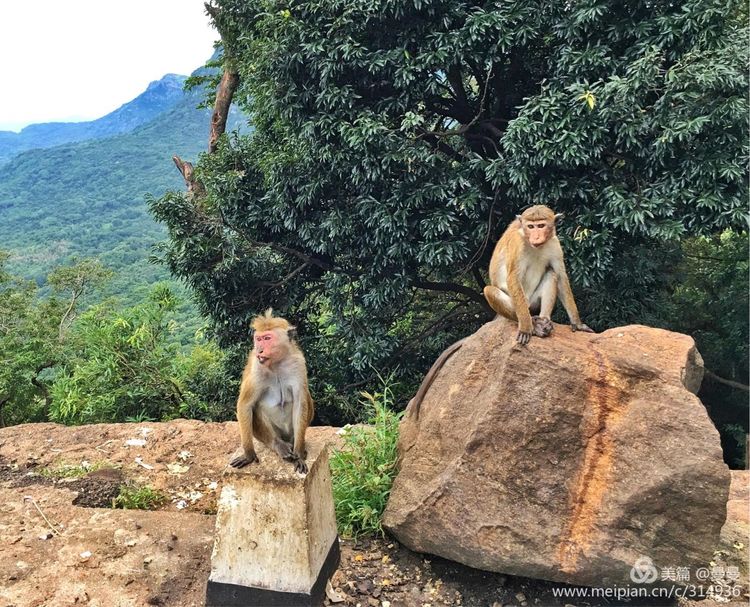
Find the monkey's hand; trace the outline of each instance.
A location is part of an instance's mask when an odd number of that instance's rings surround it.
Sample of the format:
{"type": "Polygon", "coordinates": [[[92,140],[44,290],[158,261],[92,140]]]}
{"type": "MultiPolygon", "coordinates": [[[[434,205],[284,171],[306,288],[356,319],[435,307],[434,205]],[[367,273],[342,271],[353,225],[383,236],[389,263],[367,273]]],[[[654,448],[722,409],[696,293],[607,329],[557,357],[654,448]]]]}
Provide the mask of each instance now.
{"type": "Polygon", "coordinates": [[[589,327],[586,324],[582,323],[579,324],[571,323],[571,329],[573,332],[580,331],[590,333],[594,333],[594,331],[589,327]]]}
{"type": "Polygon", "coordinates": [[[254,453],[248,455],[243,453],[243,454],[236,457],[229,462],[229,465],[235,468],[241,468],[249,464],[259,462],[258,456],[254,453]]]}
{"type": "Polygon", "coordinates": [[[527,345],[531,338],[532,332],[526,332],[519,330],[517,334],[516,341],[521,345],[527,345]]]}

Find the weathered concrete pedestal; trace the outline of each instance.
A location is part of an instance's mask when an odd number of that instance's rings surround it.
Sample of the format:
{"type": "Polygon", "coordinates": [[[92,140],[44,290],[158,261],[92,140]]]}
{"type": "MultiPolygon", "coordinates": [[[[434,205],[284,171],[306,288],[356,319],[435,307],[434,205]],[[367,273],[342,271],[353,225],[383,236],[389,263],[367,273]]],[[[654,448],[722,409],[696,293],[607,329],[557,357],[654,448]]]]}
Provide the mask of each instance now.
{"type": "Polygon", "coordinates": [[[328,456],[324,441],[307,442],[309,473],[305,477],[294,472],[293,465],[280,459],[273,453],[256,445],[261,462],[239,470],[228,468],[218,507],[214,545],[211,560],[211,571],[207,587],[206,607],[295,606],[317,606],[322,604],[327,581],[338,567],[340,556],[334,509],[328,456]]]}

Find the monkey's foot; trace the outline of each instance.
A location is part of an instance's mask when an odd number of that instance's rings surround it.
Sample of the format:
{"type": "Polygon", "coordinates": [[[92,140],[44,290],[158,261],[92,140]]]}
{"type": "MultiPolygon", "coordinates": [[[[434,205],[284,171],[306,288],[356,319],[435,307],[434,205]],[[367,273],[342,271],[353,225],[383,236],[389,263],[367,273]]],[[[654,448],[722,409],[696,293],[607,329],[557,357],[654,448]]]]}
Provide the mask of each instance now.
{"type": "Polygon", "coordinates": [[[533,327],[533,335],[543,338],[549,336],[552,332],[554,328],[554,325],[548,317],[534,316],[532,317],[533,327]]]}
{"type": "Polygon", "coordinates": [[[241,468],[252,463],[259,462],[258,456],[254,453],[249,456],[245,454],[240,455],[232,459],[229,463],[229,465],[235,468],[241,468]]]}
{"type": "Polygon", "coordinates": [[[574,332],[579,331],[591,333],[594,333],[594,331],[584,323],[580,323],[582,324],[571,324],[571,330],[574,332]]]}
{"type": "Polygon", "coordinates": [[[294,453],[292,444],[279,439],[275,439],[273,444],[273,448],[279,456],[286,461],[293,461],[297,457],[294,453]]]}
{"type": "Polygon", "coordinates": [[[299,458],[295,460],[294,465],[295,471],[302,474],[307,474],[308,470],[308,468],[304,460],[300,458],[299,458]]]}

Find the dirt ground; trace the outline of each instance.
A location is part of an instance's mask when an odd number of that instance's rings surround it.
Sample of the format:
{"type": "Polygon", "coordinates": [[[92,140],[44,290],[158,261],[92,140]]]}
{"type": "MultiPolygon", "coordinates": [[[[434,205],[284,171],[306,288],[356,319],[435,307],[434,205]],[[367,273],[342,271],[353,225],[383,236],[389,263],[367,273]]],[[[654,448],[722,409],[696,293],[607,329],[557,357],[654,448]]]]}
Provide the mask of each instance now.
{"type": "MultiPolygon", "coordinates": [[[[237,425],[178,420],[161,424],[113,424],[71,428],[50,424],[19,426],[0,430],[0,607],[51,607],[75,605],[110,607],[165,605],[177,607],[202,606],[209,572],[216,504],[226,460],[236,447],[237,425]],[[112,501],[125,481],[159,489],[167,498],[157,511],[111,509],[112,501]],[[71,467],[95,469],[81,478],[64,478],[71,467]]],[[[716,557],[716,564],[741,567],[745,586],[737,601],[725,602],[720,600],[647,602],[558,598],[553,593],[565,585],[475,570],[443,559],[412,553],[390,537],[341,541],[342,563],[333,578],[325,604],[370,607],[433,607],[449,605],[470,607],[648,605],[710,606],[747,604],[748,473],[739,471],[734,474],[728,519],[716,557]]],[[[310,439],[337,441],[336,428],[310,428],[310,439]]],[[[260,449],[260,458],[274,456],[260,449]]]]}

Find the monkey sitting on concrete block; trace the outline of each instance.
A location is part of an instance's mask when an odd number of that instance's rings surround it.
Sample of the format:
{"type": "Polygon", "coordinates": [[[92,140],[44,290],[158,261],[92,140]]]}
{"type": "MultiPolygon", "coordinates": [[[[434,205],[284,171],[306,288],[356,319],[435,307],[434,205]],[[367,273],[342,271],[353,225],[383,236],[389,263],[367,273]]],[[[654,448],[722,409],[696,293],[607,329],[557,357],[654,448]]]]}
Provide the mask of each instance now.
{"type": "Polygon", "coordinates": [[[237,417],[239,424],[243,453],[230,461],[230,466],[239,468],[258,461],[253,442],[254,437],[276,452],[283,460],[293,462],[296,472],[307,473],[305,442],[305,433],[314,415],[314,404],[309,392],[305,357],[292,337],[294,328],[285,318],[274,317],[270,308],[264,314],[255,318],[252,323],[254,346],[248,357],[243,373],[237,405],[237,417]]]}
{"type": "Polygon", "coordinates": [[[552,332],[553,326],[550,317],[558,294],[570,319],[572,331],[594,332],[581,321],[571,289],[564,262],[562,248],[556,235],[555,222],[561,215],[556,215],[548,206],[536,205],[527,209],[510,224],[496,245],[491,260],[489,270],[490,285],[484,288],[484,296],[495,312],[509,319],[518,321],[517,341],[524,346],[530,341],[532,333],[539,337],[546,337],[552,332]],[[531,312],[539,314],[532,319],[531,312]]]}

